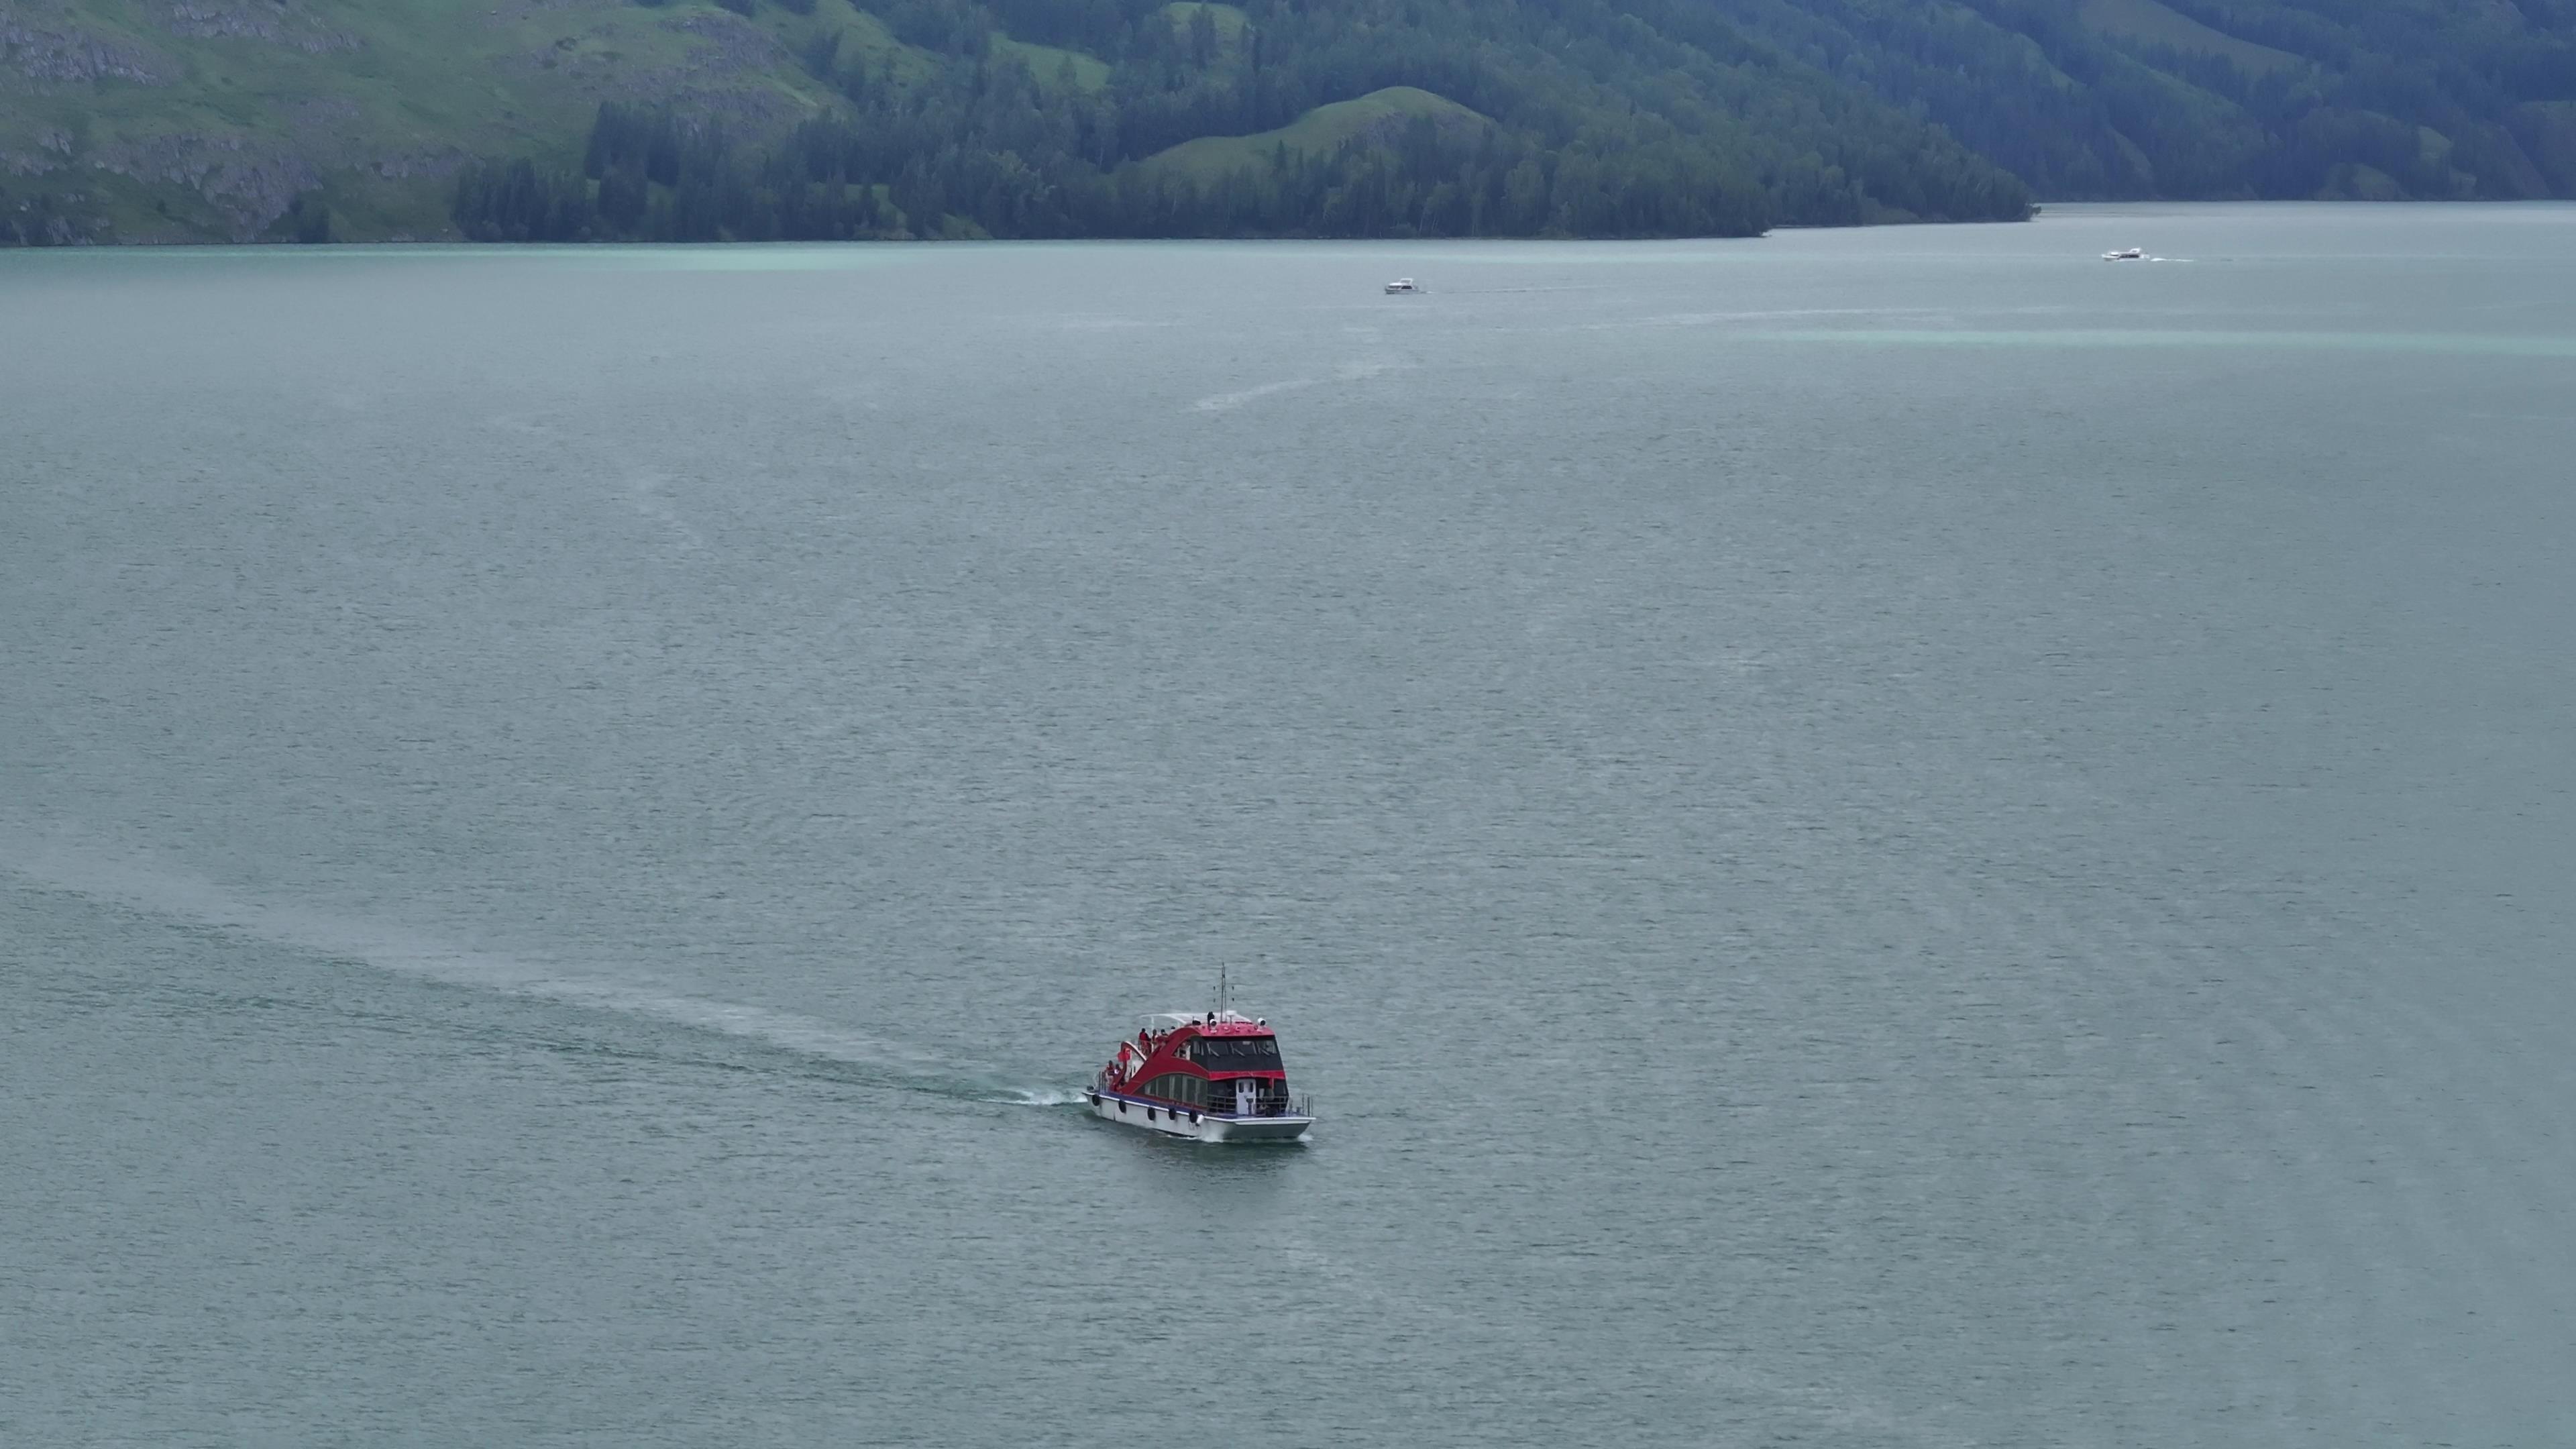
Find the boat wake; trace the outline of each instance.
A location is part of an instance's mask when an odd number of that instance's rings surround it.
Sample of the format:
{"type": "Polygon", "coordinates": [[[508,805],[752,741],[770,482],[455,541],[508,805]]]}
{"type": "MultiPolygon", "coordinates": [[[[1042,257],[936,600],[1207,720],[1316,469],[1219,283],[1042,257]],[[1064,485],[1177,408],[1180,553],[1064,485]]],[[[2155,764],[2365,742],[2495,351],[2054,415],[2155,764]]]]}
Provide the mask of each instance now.
{"type": "Polygon", "coordinates": [[[1236,391],[1209,395],[1195,400],[1190,406],[1196,411],[1207,413],[1236,411],[1253,401],[1280,393],[1318,386],[1319,379],[1302,377],[1268,383],[1236,391]]]}
{"type": "MultiPolygon", "coordinates": [[[[980,1103],[1050,1107],[1082,1102],[1075,1089],[1010,1082],[1005,1075],[959,1064],[952,1056],[795,1013],[702,997],[587,970],[448,945],[399,928],[248,898],[194,874],[139,857],[0,830],[0,875],[46,890],[331,961],[354,963],[396,975],[584,1009],[611,1020],[646,1021],[784,1056],[802,1064],[803,1074],[867,1087],[914,1092],[980,1103]]],[[[647,1052],[685,1061],[684,1053],[647,1052]]]]}

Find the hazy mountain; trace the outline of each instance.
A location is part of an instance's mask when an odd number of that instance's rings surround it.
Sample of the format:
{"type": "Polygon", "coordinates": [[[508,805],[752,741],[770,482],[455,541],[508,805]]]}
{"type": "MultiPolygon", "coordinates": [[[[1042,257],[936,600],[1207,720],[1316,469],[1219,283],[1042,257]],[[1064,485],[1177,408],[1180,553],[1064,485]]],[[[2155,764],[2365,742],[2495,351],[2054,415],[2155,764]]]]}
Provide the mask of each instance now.
{"type": "Polygon", "coordinates": [[[1936,122],[2049,197],[2501,199],[2576,195],[2576,0],[1827,0],[1693,0],[1693,7],[1761,38],[1790,55],[1936,122]]]}

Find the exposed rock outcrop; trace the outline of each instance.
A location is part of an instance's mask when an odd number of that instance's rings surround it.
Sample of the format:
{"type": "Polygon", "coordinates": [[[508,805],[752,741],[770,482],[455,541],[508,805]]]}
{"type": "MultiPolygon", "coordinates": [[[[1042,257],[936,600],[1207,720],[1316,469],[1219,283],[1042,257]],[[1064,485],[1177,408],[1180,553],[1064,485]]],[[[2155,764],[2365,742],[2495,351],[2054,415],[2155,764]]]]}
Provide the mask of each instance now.
{"type": "Polygon", "coordinates": [[[278,0],[174,0],[168,22],[177,33],[193,38],[250,39],[291,46],[311,54],[324,54],[361,49],[360,39],[331,29],[306,16],[298,15],[278,0]]]}
{"type": "Polygon", "coordinates": [[[168,83],[180,70],[171,60],[124,41],[99,35],[78,25],[67,13],[58,13],[41,22],[22,10],[0,11],[0,70],[14,71],[38,82],[69,84],[112,79],[150,85],[168,83]]]}

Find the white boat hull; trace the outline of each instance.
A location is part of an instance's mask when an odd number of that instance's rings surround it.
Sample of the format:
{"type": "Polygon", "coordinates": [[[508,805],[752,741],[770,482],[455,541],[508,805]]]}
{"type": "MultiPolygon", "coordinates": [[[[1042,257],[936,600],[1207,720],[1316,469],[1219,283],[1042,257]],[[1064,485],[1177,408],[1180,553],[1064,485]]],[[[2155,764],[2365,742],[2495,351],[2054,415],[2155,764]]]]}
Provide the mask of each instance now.
{"type": "Polygon", "coordinates": [[[1312,1116],[1235,1116],[1168,1105],[1095,1089],[1086,1094],[1093,1112],[1104,1120],[1173,1136],[1214,1143],[1285,1142],[1302,1140],[1314,1123],[1312,1116]]]}

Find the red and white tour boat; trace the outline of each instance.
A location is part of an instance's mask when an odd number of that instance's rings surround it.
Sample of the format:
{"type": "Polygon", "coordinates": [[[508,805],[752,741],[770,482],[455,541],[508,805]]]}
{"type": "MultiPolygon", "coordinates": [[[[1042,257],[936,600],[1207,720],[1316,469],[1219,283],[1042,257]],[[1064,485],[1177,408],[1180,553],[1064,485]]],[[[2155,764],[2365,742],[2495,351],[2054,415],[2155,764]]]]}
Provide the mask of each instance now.
{"type": "Polygon", "coordinates": [[[1276,1037],[1266,1022],[1222,1008],[1204,1013],[1158,1013],[1145,1017],[1137,1034],[1121,1042],[1086,1095],[1094,1113],[1106,1120],[1211,1143],[1284,1142],[1301,1140],[1315,1123],[1306,1102],[1289,1091],[1276,1037]]]}

